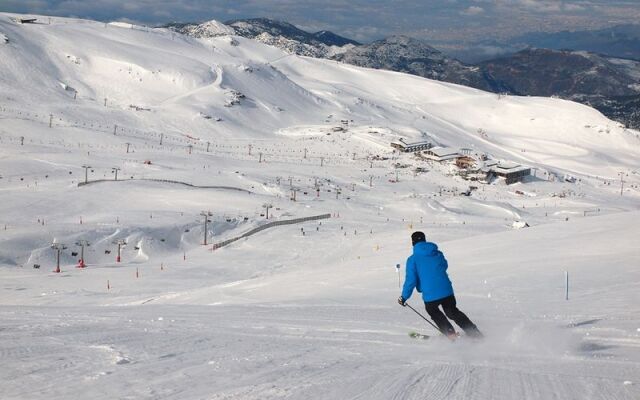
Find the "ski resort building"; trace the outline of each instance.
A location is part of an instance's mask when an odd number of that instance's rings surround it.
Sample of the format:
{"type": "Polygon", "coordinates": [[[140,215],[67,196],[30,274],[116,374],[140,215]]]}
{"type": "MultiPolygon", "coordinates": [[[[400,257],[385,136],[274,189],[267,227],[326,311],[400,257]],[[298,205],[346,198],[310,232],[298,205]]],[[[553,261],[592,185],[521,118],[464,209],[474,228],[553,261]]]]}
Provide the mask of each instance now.
{"type": "Polygon", "coordinates": [[[435,148],[431,148],[423,152],[423,156],[428,159],[440,162],[459,158],[461,155],[457,148],[447,147],[439,147],[435,148]]]}
{"type": "Polygon", "coordinates": [[[406,153],[415,152],[431,149],[432,145],[431,143],[425,141],[412,143],[406,143],[400,139],[399,141],[395,141],[391,143],[391,147],[392,147],[402,152],[408,152],[406,153]]]}
{"type": "Polygon", "coordinates": [[[35,18],[11,18],[16,22],[22,24],[31,24],[36,23],[37,19],[35,18]]]}
{"type": "Polygon", "coordinates": [[[476,167],[477,161],[475,158],[465,155],[458,157],[455,162],[457,167],[461,169],[471,169],[476,167]]]}
{"type": "Polygon", "coordinates": [[[497,177],[504,178],[506,183],[509,184],[515,183],[521,181],[525,176],[529,176],[531,173],[531,168],[512,162],[496,162],[489,166],[485,163],[489,177],[497,177]]]}
{"type": "Polygon", "coordinates": [[[463,156],[456,159],[456,165],[461,169],[457,174],[465,180],[476,181],[483,183],[488,183],[495,178],[500,178],[504,179],[506,184],[512,184],[521,181],[525,177],[531,175],[531,168],[509,161],[487,160],[478,160],[467,156],[463,156]]]}

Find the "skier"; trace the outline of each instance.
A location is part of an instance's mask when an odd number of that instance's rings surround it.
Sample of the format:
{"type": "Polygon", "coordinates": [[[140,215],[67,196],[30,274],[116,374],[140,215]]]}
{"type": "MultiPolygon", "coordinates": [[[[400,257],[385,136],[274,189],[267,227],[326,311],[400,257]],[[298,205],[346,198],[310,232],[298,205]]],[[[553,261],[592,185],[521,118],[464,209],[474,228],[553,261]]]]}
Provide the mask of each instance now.
{"type": "Polygon", "coordinates": [[[417,231],[411,235],[413,253],[406,261],[406,276],[401,296],[398,299],[398,303],[403,306],[413,293],[414,287],[418,292],[422,292],[422,296],[427,312],[443,334],[453,340],[457,335],[447,317],[451,319],[469,336],[479,338],[482,334],[471,320],[461,311],[457,308],[453,288],[446,271],[449,264],[435,243],[427,242],[423,232],[417,231]],[[444,313],[440,310],[438,306],[442,306],[444,313]]]}

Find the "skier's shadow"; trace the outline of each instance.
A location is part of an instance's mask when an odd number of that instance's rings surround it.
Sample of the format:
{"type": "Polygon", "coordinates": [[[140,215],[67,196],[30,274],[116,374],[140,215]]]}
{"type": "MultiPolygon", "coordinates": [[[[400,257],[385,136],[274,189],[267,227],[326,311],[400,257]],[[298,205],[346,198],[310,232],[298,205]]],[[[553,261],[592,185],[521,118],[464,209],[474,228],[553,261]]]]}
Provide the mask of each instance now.
{"type": "Polygon", "coordinates": [[[588,325],[592,325],[602,320],[598,318],[596,319],[594,319],[582,321],[571,323],[567,325],[567,328],[573,328],[588,325]]]}
{"type": "MultiPolygon", "coordinates": [[[[590,354],[595,355],[596,352],[598,357],[605,357],[610,355],[606,353],[602,353],[602,351],[612,349],[618,346],[597,343],[592,341],[582,341],[578,347],[578,352],[585,354],[590,354]]],[[[573,328],[582,327],[595,324],[602,320],[599,318],[587,320],[569,323],[566,327],[569,328],[573,328]]]]}
{"type": "MultiPolygon", "coordinates": [[[[606,345],[593,342],[582,342],[577,350],[581,353],[593,353],[611,349],[615,348],[618,346],[610,345],[606,345]]],[[[597,354],[601,357],[607,356],[610,354],[602,353],[597,354]]]]}

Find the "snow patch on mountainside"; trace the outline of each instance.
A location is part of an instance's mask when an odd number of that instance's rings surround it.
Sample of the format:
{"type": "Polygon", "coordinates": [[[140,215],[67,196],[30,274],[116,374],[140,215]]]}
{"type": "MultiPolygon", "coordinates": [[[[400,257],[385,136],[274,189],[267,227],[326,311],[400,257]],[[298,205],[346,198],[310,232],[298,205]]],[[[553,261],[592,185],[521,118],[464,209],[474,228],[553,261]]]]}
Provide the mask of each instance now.
{"type": "Polygon", "coordinates": [[[254,39],[262,43],[279,48],[291,54],[321,58],[326,56],[328,52],[325,46],[313,46],[280,36],[273,36],[267,32],[263,32],[255,37],[254,39]]]}
{"type": "Polygon", "coordinates": [[[232,28],[218,21],[214,20],[210,20],[201,24],[190,26],[185,28],[184,33],[197,38],[210,38],[222,36],[226,36],[235,35],[235,30],[232,28]]]}

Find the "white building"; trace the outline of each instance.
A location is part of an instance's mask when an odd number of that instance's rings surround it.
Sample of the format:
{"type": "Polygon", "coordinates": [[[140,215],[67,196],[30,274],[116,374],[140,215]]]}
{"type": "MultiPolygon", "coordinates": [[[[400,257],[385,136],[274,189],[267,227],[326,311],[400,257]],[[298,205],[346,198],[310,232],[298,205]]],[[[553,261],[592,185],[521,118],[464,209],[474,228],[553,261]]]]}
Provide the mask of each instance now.
{"type": "Polygon", "coordinates": [[[461,156],[459,149],[451,147],[435,147],[427,150],[422,153],[425,158],[440,162],[455,159],[461,156]]]}

